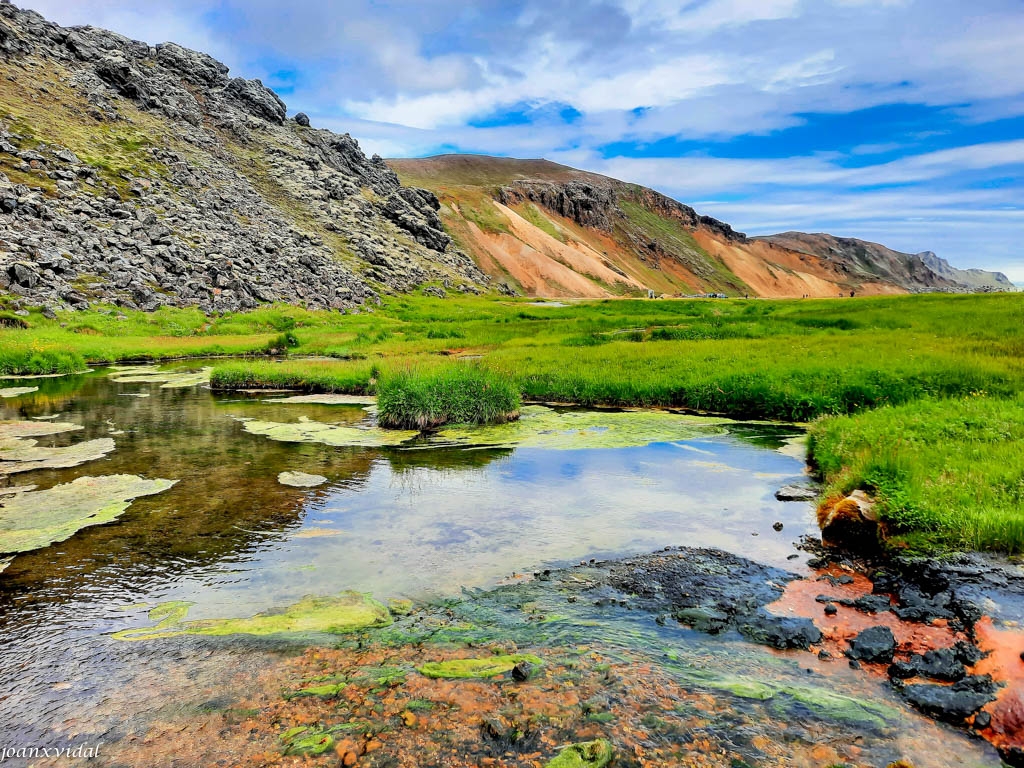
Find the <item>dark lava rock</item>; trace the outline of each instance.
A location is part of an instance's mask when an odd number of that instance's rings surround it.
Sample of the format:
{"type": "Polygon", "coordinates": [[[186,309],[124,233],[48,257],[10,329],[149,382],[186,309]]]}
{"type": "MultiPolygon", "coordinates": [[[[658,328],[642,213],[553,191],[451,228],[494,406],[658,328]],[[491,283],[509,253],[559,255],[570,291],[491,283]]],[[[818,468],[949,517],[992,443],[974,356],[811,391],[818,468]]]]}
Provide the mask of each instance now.
{"type": "Polygon", "coordinates": [[[890,677],[900,679],[906,679],[918,676],[928,677],[937,680],[954,682],[963,679],[966,674],[966,669],[958,657],[958,652],[956,648],[947,648],[927,651],[924,655],[915,654],[907,661],[896,661],[889,668],[890,677]]]}
{"type": "Polygon", "coordinates": [[[797,485],[786,485],[776,491],[775,498],[780,501],[812,501],[817,498],[818,493],[815,489],[810,487],[797,485]]]}
{"type": "Polygon", "coordinates": [[[831,616],[837,614],[838,610],[836,606],[830,602],[826,604],[824,609],[824,613],[831,616]]]}
{"type": "Polygon", "coordinates": [[[991,715],[987,712],[979,712],[975,717],[973,723],[974,727],[979,730],[982,730],[988,727],[991,723],[991,715]]]}
{"type": "Polygon", "coordinates": [[[784,526],[782,522],[778,522],[773,523],[773,529],[778,532],[783,530],[784,526]]]}
{"type": "Polygon", "coordinates": [[[300,112],[295,115],[295,122],[299,125],[305,127],[310,127],[310,120],[308,116],[304,113],[300,112]]]}
{"type": "Polygon", "coordinates": [[[849,642],[850,647],[846,654],[851,659],[875,663],[891,663],[896,647],[896,642],[892,632],[887,626],[876,626],[864,630],[849,642]]]}
{"type": "Polygon", "coordinates": [[[532,675],[534,671],[534,667],[528,662],[523,661],[516,664],[511,671],[512,678],[519,682],[527,681],[532,675]]]}
{"type": "Polygon", "coordinates": [[[821,634],[810,619],[774,616],[764,608],[780,596],[786,583],[796,578],[793,574],[716,549],[681,548],[673,551],[633,558],[608,564],[608,584],[618,591],[635,596],[634,605],[653,612],[667,612],[682,623],[696,630],[714,634],[735,630],[753,641],[779,648],[807,648],[821,639],[821,634]]]}
{"type": "Polygon", "coordinates": [[[998,686],[989,675],[968,677],[950,686],[935,684],[902,685],[900,689],[901,695],[912,705],[927,715],[952,723],[958,724],[990,702],[994,700],[998,686]]]}

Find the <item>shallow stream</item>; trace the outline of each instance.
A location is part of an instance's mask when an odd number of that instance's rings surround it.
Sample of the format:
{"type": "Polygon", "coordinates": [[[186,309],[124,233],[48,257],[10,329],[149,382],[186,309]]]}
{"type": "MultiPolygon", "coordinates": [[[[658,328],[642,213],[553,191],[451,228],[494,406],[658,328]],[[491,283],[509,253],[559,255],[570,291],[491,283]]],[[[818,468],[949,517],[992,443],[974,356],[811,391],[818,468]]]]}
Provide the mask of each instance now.
{"type": "MultiPolygon", "coordinates": [[[[0,420],[77,423],[85,429],[38,438],[41,447],[111,437],[117,447],[104,457],[72,468],[0,475],[0,486],[33,484],[43,489],[87,476],[129,474],[177,481],[169,490],[136,500],[112,523],[84,528],[65,541],[17,555],[0,575],[0,746],[104,743],[110,764],[199,764],[194,740],[161,750],[159,735],[208,715],[268,696],[267,669],[292,663],[301,648],[292,642],[181,638],[124,644],[110,635],[151,624],[147,611],[172,600],[190,603],[188,619],[239,617],[350,589],[382,600],[408,598],[416,606],[445,604],[445,621],[469,623],[499,643],[503,631],[521,646],[572,648],[582,646],[631,670],[647,667],[669,696],[700,695],[711,700],[709,744],[678,764],[827,765],[829,761],[877,766],[904,757],[918,766],[999,765],[987,746],[911,713],[878,682],[803,655],[798,659],[731,638],[700,635],[611,604],[599,610],[571,604],[532,573],[591,560],[650,552],[671,545],[715,547],[795,573],[806,573],[808,555],[795,548],[802,536],[816,534],[812,504],[776,501],[777,488],[806,480],[798,427],[689,419],[679,438],[649,444],[635,434],[600,447],[605,427],[588,421],[590,439],[547,447],[480,447],[462,435],[458,445],[437,446],[418,439],[396,447],[352,447],[277,440],[247,431],[246,423],[367,425],[367,405],[268,401],[280,394],[215,394],[203,386],[163,387],[159,381],[117,381],[102,370],[74,377],[0,382],[0,387],[38,387],[0,401],[0,420]],[[791,694],[797,682],[802,690],[838,693],[888,707],[883,717],[829,720],[810,694],[791,694]],[[277,480],[285,470],[321,475],[328,481],[314,488],[288,487],[277,480]],[[778,695],[765,698],[728,682],[744,678],[775,681],[778,695]],[[558,632],[535,632],[531,614],[558,611],[558,632]]],[[[406,755],[393,765],[446,764],[441,757],[406,755]]],[[[701,743],[664,725],[660,742],[701,743]]],[[[664,701],[640,702],[634,708],[654,707],[665,720],[664,701]]],[[[242,751],[225,756],[229,763],[250,759],[242,751]]]]}

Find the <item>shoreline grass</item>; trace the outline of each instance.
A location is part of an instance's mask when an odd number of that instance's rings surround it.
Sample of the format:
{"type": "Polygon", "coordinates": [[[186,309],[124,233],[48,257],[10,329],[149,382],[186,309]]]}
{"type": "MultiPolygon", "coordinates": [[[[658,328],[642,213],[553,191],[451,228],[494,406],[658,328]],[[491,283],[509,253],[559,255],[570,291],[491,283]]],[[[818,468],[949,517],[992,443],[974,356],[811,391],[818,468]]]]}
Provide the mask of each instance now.
{"type": "Polygon", "coordinates": [[[517,385],[508,377],[471,363],[456,363],[431,369],[409,368],[392,371],[383,375],[377,386],[379,424],[387,428],[428,430],[447,424],[499,424],[518,419],[522,400],[517,385]]]}
{"type": "Polygon", "coordinates": [[[857,488],[868,490],[876,499],[889,542],[924,549],[946,546],[999,551],[1015,554],[1024,553],[1024,396],[1011,399],[980,397],[939,400],[923,400],[848,416],[824,418],[809,429],[809,454],[826,484],[826,494],[845,494],[857,488]]]}

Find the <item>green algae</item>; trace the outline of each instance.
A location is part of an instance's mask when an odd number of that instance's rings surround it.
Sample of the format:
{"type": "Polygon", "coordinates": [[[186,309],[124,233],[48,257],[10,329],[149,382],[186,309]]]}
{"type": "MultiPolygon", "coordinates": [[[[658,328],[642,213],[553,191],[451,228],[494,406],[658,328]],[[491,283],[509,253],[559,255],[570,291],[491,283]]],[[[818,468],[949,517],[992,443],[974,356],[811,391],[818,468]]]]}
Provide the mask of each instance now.
{"type": "Polygon", "coordinates": [[[115,449],[115,441],[110,437],[91,440],[67,446],[57,447],[38,446],[35,440],[18,439],[14,440],[0,440],[0,476],[43,469],[69,468],[102,458],[115,449]]]}
{"type": "Polygon", "coordinates": [[[884,728],[889,722],[899,720],[900,712],[892,707],[819,688],[781,683],[772,683],[736,677],[715,677],[701,675],[694,682],[710,689],[724,691],[741,698],[772,702],[774,708],[782,715],[789,714],[788,709],[795,703],[801,705],[823,719],[830,721],[847,723],[863,727],[884,728]]]}
{"type": "Polygon", "coordinates": [[[397,616],[406,616],[412,613],[413,607],[413,601],[409,599],[403,599],[395,598],[388,601],[388,608],[392,615],[397,616]]]}
{"type": "Polygon", "coordinates": [[[159,493],[173,486],[176,481],[161,479],[150,480],[132,475],[111,475],[96,477],[80,477],[70,483],[55,486],[46,490],[25,492],[4,499],[0,505],[0,553],[16,553],[39,549],[67,539],[83,528],[108,523],[119,517],[135,498],[159,493]]]}
{"type": "Polygon", "coordinates": [[[120,383],[160,383],[162,388],[183,388],[209,384],[212,367],[208,366],[195,371],[162,370],[156,367],[149,367],[117,368],[108,376],[114,381],[120,383]]]}
{"type": "Polygon", "coordinates": [[[9,388],[0,388],[0,398],[12,398],[38,391],[38,387],[13,387],[9,388]]]}
{"type": "Polygon", "coordinates": [[[554,758],[547,763],[545,768],[604,768],[609,765],[613,758],[614,751],[611,743],[603,738],[593,741],[573,744],[565,748],[554,758]]]}
{"type": "Polygon", "coordinates": [[[419,672],[429,678],[458,679],[474,679],[487,678],[508,673],[518,664],[522,662],[537,664],[543,663],[541,659],[531,654],[513,654],[509,655],[499,655],[487,658],[480,658],[462,659],[440,662],[428,662],[417,668],[419,672]]]}
{"type": "Polygon", "coordinates": [[[252,434],[265,436],[273,440],[284,442],[315,443],[341,447],[374,447],[397,446],[417,436],[418,432],[410,430],[390,430],[371,425],[360,427],[337,425],[317,422],[302,418],[298,422],[285,423],[251,420],[242,422],[244,430],[252,434]]]}
{"type": "Polygon", "coordinates": [[[330,683],[307,687],[285,694],[284,697],[287,700],[298,698],[308,697],[324,699],[330,699],[335,698],[341,694],[348,686],[348,682],[342,682],[338,683],[330,683]]]}
{"type": "Polygon", "coordinates": [[[294,604],[281,609],[260,613],[248,618],[233,618],[184,621],[189,605],[180,603],[166,604],[149,612],[149,619],[159,622],[154,626],[125,630],[112,634],[115,639],[127,641],[149,640],[184,635],[220,636],[239,635],[265,636],[321,633],[336,634],[389,625],[392,620],[386,607],[368,596],[355,592],[344,592],[335,597],[308,596],[294,604]]]}
{"type": "Polygon", "coordinates": [[[282,751],[285,756],[317,756],[322,755],[334,747],[335,740],[330,733],[320,730],[300,726],[290,729],[281,735],[282,751]]]}
{"type": "Polygon", "coordinates": [[[9,441],[13,439],[47,436],[72,431],[82,430],[83,426],[66,422],[54,423],[47,423],[35,421],[0,421],[0,448],[10,445],[9,441]]]}
{"type": "Polygon", "coordinates": [[[428,446],[481,447],[508,448],[518,447],[571,450],[582,449],[637,447],[659,442],[670,442],[723,433],[728,420],[692,416],[657,410],[593,411],[559,411],[543,406],[524,406],[519,420],[503,424],[476,427],[461,425],[443,428],[428,438],[428,446]]]}
{"type": "Polygon", "coordinates": [[[324,476],[295,471],[285,471],[278,474],[278,482],[286,486],[302,488],[309,488],[318,486],[326,483],[328,479],[324,476]]]}

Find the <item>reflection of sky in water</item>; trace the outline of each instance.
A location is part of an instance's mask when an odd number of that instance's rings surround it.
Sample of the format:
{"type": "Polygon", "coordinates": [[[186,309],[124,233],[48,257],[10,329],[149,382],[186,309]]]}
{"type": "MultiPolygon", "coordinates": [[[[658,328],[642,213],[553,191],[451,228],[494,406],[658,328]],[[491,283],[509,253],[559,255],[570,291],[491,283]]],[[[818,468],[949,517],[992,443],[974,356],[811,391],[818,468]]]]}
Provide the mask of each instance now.
{"type": "Polygon", "coordinates": [[[308,593],[355,589],[386,597],[401,595],[424,597],[457,593],[461,587],[487,586],[513,573],[595,557],[640,553],[675,544],[719,547],[765,562],[792,567],[793,542],[814,528],[809,505],[777,502],[772,494],[784,481],[800,477],[804,464],[796,459],[724,436],[636,448],[569,451],[519,449],[482,467],[457,471],[417,467],[396,472],[386,460],[375,461],[367,477],[356,488],[344,483],[307,492],[303,524],[230,574],[205,574],[203,590],[188,580],[171,595],[197,600],[194,616],[220,615],[241,603],[262,607],[287,602],[308,593]],[[303,536],[310,529],[339,531],[337,536],[303,536]],[[772,530],[775,520],[786,524],[782,533],[772,530]]]}

